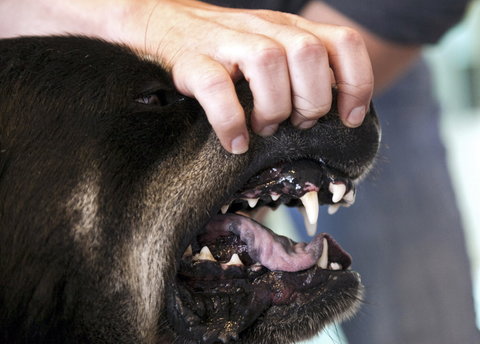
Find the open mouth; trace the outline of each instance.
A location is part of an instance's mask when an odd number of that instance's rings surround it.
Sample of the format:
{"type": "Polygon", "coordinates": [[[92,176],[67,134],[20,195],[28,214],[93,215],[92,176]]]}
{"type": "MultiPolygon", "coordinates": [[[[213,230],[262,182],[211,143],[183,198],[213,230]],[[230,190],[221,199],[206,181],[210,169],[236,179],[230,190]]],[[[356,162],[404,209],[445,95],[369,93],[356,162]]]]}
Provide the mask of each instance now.
{"type": "Polygon", "coordinates": [[[173,311],[169,316],[175,326],[194,340],[204,343],[227,343],[241,337],[243,332],[263,319],[269,313],[279,313],[286,317],[292,308],[307,307],[313,302],[319,302],[325,292],[343,288],[358,289],[360,284],[358,275],[350,270],[351,256],[341,248],[331,236],[325,233],[316,234],[319,205],[329,205],[328,213],[333,214],[341,206],[350,206],[355,201],[355,184],[348,176],[327,167],[324,163],[310,160],[299,160],[278,165],[265,170],[254,176],[237,192],[230,199],[194,238],[184,252],[177,272],[171,304],[173,311]],[[297,243],[287,237],[279,235],[256,220],[256,215],[266,208],[276,208],[282,204],[299,208],[304,215],[307,233],[313,238],[309,243],[297,243]]]}

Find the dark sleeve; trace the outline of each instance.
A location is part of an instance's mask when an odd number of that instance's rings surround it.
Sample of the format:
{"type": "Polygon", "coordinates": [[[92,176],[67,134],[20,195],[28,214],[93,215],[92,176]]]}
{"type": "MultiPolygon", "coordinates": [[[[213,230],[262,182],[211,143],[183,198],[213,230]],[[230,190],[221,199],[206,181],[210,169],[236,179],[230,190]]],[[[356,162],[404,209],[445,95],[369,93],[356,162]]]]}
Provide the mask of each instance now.
{"type": "Polygon", "coordinates": [[[410,44],[423,44],[436,42],[447,30],[461,19],[464,13],[468,0],[322,0],[327,4],[355,21],[372,32],[388,40],[399,43],[410,44]]]}

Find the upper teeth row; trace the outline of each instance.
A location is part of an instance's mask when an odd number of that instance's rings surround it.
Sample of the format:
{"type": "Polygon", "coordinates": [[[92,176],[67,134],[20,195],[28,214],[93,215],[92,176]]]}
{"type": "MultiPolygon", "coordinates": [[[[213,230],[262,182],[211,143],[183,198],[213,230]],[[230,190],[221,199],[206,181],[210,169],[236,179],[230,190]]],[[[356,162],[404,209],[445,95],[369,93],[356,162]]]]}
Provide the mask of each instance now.
{"type": "MultiPolygon", "coordinates": [[[[309,191],[300,198],[300,199],[305,209],[300,209],[304,217],[304,221],[307,233],[311,236],[314,236],[317,230],[317,224],[319,212],[319,208],[318,195],[317,191],[309,191]]],[[[355,200],[355,195],[354,188],[347,192],[346,193],[347,187],[343,182],[335,182],[337,183],[330,182],[328,190],[332,193],[332,201],[334,204],[328,206],[328,214],[332,215],[337,212],[340,206],[345,206],[347,207],[353,204],[355,200]],[[340,201],[344,201],[340,205],[340,201]]],[[[248,202],[249,207],[254,208],[257,204],[260,198],[244,198],[244,200],[248,202]]],[[[221,207],[222,214],[227,213],[230,205],[228,204],[221,207]]],[[[278,200],[280,196],[279,194],[270,194],[273,201],[278,200]]]]}
{"type": "MultiPolygon", "coordinates": [[[[254,208],[257,204],[260,199],[261,198],[241,198],[247,202],[250,208],[254,208]]],[[[230,206],[230,204],[227,204],[223,206],[222,205],[221,210],[222,214],[225,214],[228,210],[230,206]]],[[[270,195],[273,201],[277,201],[280,197],[281,195],[279,194],[273,193],[270,195]]]]}

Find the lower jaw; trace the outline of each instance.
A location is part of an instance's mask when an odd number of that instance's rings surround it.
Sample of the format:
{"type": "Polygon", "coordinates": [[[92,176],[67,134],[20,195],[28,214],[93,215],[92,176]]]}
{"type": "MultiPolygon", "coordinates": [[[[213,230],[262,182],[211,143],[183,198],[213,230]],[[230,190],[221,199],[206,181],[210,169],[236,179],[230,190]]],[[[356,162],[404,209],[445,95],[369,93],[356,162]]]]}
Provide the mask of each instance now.
{"type": "Polygon", "coordinates": [[[354,312],[360,301],[363,289],[358,273],[351,271],[331,271],[315,267],[301,272],[279,272],[267,271],[252,279],[196,280],[179,274],[171,287],[169,301],[169,318],[177,333],[182,333],[196,343],[226,343],[244,338],[257,328],[268,326],[271,331],[277,323],[294,328],[303,328],[305,319],[316,319],[316,323],[307,325],[317,333],[326,325],[354,312]]]}

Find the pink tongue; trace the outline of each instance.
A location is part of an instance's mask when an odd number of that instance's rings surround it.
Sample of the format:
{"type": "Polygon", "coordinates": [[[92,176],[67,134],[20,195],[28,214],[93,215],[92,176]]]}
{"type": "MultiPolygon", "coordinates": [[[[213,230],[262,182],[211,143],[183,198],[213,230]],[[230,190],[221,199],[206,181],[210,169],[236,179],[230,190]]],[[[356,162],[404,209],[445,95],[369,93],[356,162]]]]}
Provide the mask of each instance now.
{"type": "Polygon", "coordinates": [[[241,240],[247,244],[250,257],[264,266],[271,270],[295,272],[307,269],[315,265],[322,253],[323,249],[323,242],[324,234],[317,234],[309,244],[303,243],[296,243],[287,237],[278,235],[268,228],[263,226],[250,218],[236,214],[216,215],[206,226],[207,231],[229,231],[239,236],[241,240]]]}

